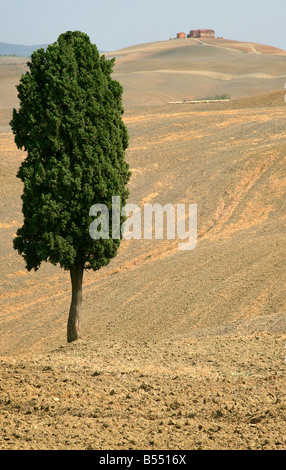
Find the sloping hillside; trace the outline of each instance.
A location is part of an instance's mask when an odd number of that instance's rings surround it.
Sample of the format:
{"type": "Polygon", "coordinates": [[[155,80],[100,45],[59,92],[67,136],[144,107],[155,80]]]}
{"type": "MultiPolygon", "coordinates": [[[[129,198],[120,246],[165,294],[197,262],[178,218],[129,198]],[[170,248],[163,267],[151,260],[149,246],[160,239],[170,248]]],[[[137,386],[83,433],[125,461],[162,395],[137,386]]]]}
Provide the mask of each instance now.
{"type": "Polygon", "coordinates": [[[196,39],[188,38],[143,44],[124,49],[106,55],[109,57],[116,56],[115,76],[124,86],[126,104],[147,105],[165,104],[172,100],[194,99],[223,94],[228,94],[232,99],[248,96],[255,95],[283,88],[286,78],[286,52],[272,47],[249,43],[216,39],[196,39]]]}
{"type": "MultiPolygon", "coordinates": [[[[285,106],[281,95],[282,106],[271,107],[231,109],[227,104],[210,110],[207,105],[195,109],[189,105],[133,109],[126,112],[125,118],[131,137],[130,147],[127,154],[133,174],[130,186],[130,203],[196,203],[198,207],[198,246],[194,251],[180,252],[176,241],[158,240],[123,241],[118,257],[106,268],[97,273],[88,273],[85,278],[85,312],[83,325],[96,341],[105,336],[127,339],[161,339],[199,330],[203,327],[215,327],[246,318],[282,313],[284,308],[284,275],[285,171],[285,106]]],[[[17,352],[46,348],[64,338],[66,317],[70,298],[70,280],[67,274],[52,266],[45,265],[36,273],[27,273],[22,260],[12,247],[13,235],[21,222],[21,183],[14,177],[24,153],[15,151],[12,135],[7,132],[1,135],[2,214],[1,225],[1,262],[3,284],[2,301],[2,353],[17,352]]]]}

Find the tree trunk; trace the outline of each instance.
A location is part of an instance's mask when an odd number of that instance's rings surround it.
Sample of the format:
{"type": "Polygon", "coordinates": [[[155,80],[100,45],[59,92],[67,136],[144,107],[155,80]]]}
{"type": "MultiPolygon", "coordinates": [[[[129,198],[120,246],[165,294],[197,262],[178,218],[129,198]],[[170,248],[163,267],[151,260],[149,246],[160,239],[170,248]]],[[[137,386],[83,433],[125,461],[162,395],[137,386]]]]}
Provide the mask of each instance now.
{"type": "Polygon", "coordinates": [[[83,264],[77,262],[70,270],[71,281],[72,287],[72,297],[68,320],[67,331],[67,341],[71,342],[81,338],[79,327],[80,326],[82,303],[82,292],[83,270],[83,264]]]}

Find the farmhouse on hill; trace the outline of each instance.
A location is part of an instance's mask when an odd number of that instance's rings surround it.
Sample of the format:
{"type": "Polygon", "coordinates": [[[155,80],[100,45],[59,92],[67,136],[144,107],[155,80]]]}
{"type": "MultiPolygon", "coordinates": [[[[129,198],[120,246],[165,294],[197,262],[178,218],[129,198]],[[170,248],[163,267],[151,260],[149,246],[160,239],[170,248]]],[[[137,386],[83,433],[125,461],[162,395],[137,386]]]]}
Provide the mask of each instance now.
{"type": "Polygon", "coordinates": [[[215,38],[215,31],[212,29],[201,29],[197,30],[191,30],[187,37],[196,38],[204,38],[202,37],[211,38],[215,38]]]}
{"type": "MultiPolygon", "coordinates": [[[[191,30],[189,34],[187,36],[189,38],[215,38],[215,31],[212,29],[200,29],[196,30],[191,30]]],[[[179,32],[181,33],[177,33],[177,38],[179,39],[186,38],[186,35],[184,32],[179,32]]]]}

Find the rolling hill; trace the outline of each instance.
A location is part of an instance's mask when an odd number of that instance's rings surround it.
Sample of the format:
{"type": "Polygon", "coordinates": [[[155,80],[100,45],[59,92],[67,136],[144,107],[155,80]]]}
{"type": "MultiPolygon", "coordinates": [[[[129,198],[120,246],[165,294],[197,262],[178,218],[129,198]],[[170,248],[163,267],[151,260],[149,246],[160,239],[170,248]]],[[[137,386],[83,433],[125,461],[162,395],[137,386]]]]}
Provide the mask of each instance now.
{"type": "Polygon", "coordinates": [[[187,38],[137,45],[107,54],[108,57],[116,56],[115,77],[124,85],[126,105],[148,105],[165,104],[172,100],[193,99],[198,99],[206,96],[228,94],[233,99],[261,94],[273,90],[281,89],[284,85],[286,78],[286,52],[269,46],[218,39],[200,39],[187,38]]]}
{"type": "Polygon", "coordinates": [[[284,99],[285,52],[263,46],[225,41],[218,45],[201,45],[193,40],[175,40],[136,46],[110,54],[118,58],[114,74],[124,85],[125,121],[131,138],[127,156],[132,172],[129,201],[142,206],[146,203],[192,203],[198,205],[198,244],[193,251],[178,251],[178,240],[123,240],[117,259],[96,273],[85,273],[82,330],[85,340],[66,345],[66,325],[71,293],[69,275],[56,267],[45,263],[36,273],[27,273],[23,259],[12,249],[12,239],[22,222],[21,203],[22,185],[15,175],[25,154],[16,149],[8,123],[12,106],[17,106],[15,86],[26,63],[19,59],[0,59],[0,254],[1,266],[0,443],[0,449],[253,449],[283,449],[285,445],[285,352],[286,330],[285,299],[285,199],[286,111],[284,99]],[[226,92],[237,98],[227,103],[169,105],[168,101],[226,92]]]}

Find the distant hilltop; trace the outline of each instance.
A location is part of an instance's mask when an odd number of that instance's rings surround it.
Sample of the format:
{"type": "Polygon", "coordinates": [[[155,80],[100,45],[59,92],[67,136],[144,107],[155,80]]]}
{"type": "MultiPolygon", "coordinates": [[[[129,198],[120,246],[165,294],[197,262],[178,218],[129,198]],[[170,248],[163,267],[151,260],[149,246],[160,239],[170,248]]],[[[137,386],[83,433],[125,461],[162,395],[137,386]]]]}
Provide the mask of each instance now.
{"type": "Polygon", "coordinates": [[[0,55],[11,56],[13,56],[30,57],[32,53],[36,50],[40,48],[46,48],[48,44],[42,45],[33,45],[29,46],[23,45],[10,44],[8,43],[0,42],[0,55]]]}
{"type": "Polygon", "coordinates": [[[188,37],[189,38],[215,38],[215,31],[212,29],[200,29],[196,30],[192,30],[186,35],[187,34],[183,32],[177,33],[177,38],[181,39],[184,38],[188,37]]]}
{"type": "MultiPolygon", "coordinates": [[[[25,57],[29,58],[35,50],[42,48],[46,49],[48,46],[48,44],[36,45],[27,46],[25,45],[19,45],[0,42],[0,56],[12,56],[25,57]]],[[[100,54],[106,51],[103,51],[99,50],[100,54]]]]}

